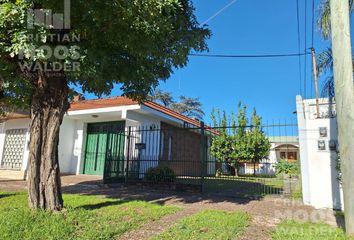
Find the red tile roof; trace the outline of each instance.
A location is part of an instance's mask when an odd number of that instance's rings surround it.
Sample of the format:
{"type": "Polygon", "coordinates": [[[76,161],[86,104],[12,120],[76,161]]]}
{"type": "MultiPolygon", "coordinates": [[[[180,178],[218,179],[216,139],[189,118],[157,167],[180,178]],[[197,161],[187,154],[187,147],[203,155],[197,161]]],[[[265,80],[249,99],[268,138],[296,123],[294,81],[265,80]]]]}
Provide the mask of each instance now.
{"type": "Polygon", "coordinates": [[[142,104],[150,108],[163,113],[172,117],[180,120],[190,124],[194,126],[200,127],[200,121],[191,118],[177,112],[171,109],[154,102],[150,101],[147,101],[142,104]]]}
{"type": "Polygon", "coordinates": [[[104,108],[121,106],[125,106],[138,104],[138,102],[137,102],[125,97],[111,97],[113,98],[108,98],[92,100],[81,100],[77,102],[72,102],[70,105],[69,111],[84,110],[100,108],[104,108]]]}
{"type": "MultiPolygon", "coordinates": [[[[125,106],[139,104],[138,102],[130,99],[126,97],[111,97],[113,98],[108,98],[92,100],[83,100],[76,102],[71,103],[69,110],[70,111],[80,110],[84,110],[100,108],[114,107],[121,106],[125,106]]],[[[186,116],[175,111],[169,108],[163,106],[157,103],[151,101],[147,101],[140,104],[147,106],[152,109],[160,112],[190,124],[197,127],[200,127],[200,123],[199,121],[186,116]]]]}

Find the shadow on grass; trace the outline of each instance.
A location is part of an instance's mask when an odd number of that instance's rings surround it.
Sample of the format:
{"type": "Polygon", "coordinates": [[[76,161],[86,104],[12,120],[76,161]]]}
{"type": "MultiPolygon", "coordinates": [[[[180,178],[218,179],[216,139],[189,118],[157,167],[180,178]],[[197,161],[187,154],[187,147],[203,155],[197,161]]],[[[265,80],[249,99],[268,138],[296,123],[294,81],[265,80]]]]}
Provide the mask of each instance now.
{"type": "MultiPolygon", "coordinates": [[[[141,182],[133,184],[118,183],[105,185],[96,181],[88,181],[73,185],[65,186],[62,188],[64,193],[78,193],[84,195],[101,195],[110,198],[120,199],[124,201],[136,200],[149,201],[160,205],[164,205],[168,202],[179,202],[187,204],[191,203],[195,203],[203,201],[207,201],[216,203],[221,202],[228,202],[240,204],[246,204],[252,201],[257,201],[261,200],[268,195],[277,195],[281,196],[283,186],[274,180],[268,180],[264,182],[260,180],[250,182],[232,179],[205,178],[204,191],[200,193],[200,187],[198,184],[191,188],[185,191],[181,191],[175,186],[181,184],[180,179],[176,180],[179,181],[171,188],[162,187],[157,184],[149,184],[147,185],[141,182]]],[[[108,202],[107,204],[113,204],[108,202]]]]}
{"type": "Polygon", "coordinates": [[[233,196],[249,198],[260,198],[264,197],[268,195],[278,195],[280,196],[283,192],[283,186],[279,180],[247,180],[241,179],[223,178],[225,179],[219,178],[211,178],[205,180],[205,192],[209,192],[208,193],[232,197],[233,196]]]}
{"type": "Polygon", "coordinates": [[[0,193],[0,199],[13,196],[16,195],[18,195],[18,193],[0,193]]]}
{"type": "Polygon", "coordinates": [[[121,200],[118,200],[114,201],[108,201],[100,203],[94,204],[89,204],[76,207],[79,209],[91,210],[95,210],[100,209],[105,207],[121,205],[122,204],[128,202],[128,201],[121,200]]]}

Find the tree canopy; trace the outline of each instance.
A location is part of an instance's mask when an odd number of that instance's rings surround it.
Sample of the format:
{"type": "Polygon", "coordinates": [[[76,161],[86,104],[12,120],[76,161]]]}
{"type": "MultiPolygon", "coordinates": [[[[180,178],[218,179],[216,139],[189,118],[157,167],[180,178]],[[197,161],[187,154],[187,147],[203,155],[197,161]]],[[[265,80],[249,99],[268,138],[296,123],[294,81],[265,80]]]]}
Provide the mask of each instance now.
{"type": "Polygon", "coordinates": [[[195,16],[192,1],[188,0],[115,0],[109,1],[63,0],[59,1],[45,0],[1,0],[0,8],[0,107],[14,106],[30,110],[31,115],[29,167],[28,172],[29,207],[57,211],[62,209],[63,205],[60,183],[60,173],[58,161],[58,148],[60,127],[65,113],[69,107],[69,98],[74,86],[79,86],[84,91],[98,95],[109,94],[114,86],[119,86],[126,96],[141,101],[162,81],[167,80],[174,69],[184,67],[187,63],[190,52],[207,50],[206,40],[210,37],[210,31],[204,26],[200,26],[195,16]]]}
{"type": "Polygon", "coordinates": [[[262,160],[268,158],[270,149],[270,142],[263,130],[262,125],[262,119],[257,113],[255,109],[252,114],[250,120],[247,116],[247,107],[240,102],[238,106],[238,110],[236,118],[234,113],[231,113],[228,117],[225,111],[221,114],[220,110],[213,109],[211,116],[214,126],[219,129],[219,135],[215,136],[212,141],[211,153],[218,161],[226,163],[236,169],[235,172],[236,175],[242,161],[247,161],[251,163],[258,163],[262,160]]]}
{"type": "Polygon", "coordinates": [[[125,95],[138,99],[143,99],[159,81],[168,79],[174,68],[186,66],[189,52],[207,50],[206,39],[210,37],[209,29],[199,25],[194,15],[191,0],[154,0],[146,1],[142,0],[132,1],[119,0],[109,1],[89,1],[79,0],[71,1],[71,28],[58,30],[38,24],[34,24],[33,28],[28,28],[28,9],[50,9],[54,12],[63,12],[63,1],[37,0],[3,0],[0,6],[0,71],[3,91],[7,101],[12,102],[29,103],[28,99],[33,90],[30,81],[37,76],[19,68],[19,62],[26,62],[31,64],[35,62],[47,62],[52,63],[58,60],[53,56],[49,57],[43,46],[53,48],[64,45],[69,51],[62,55],[60,61],[70,65],[78,63],[80,68],[75,71],[64,71],[69,85],[79,85],[85,91],[97,94],[109,94],[115,84],[119,84],[125,95]],[[23,60],[18,58],[23,54],[23,60]]]}
{"type": "Polygon", "coordinates": [[[148,98],[149,100],[162,103],[165,107],[168,107],[177,112],[185,115],[189,117],[194,117],[199,119],[203,119],[204,115],[204,112],[202,108],[202,103],[201,103],[199,98],[195,98],[183,96],[180,96],[178,100],[175,100],[172,95],[172,93],[160,90],[161,89],[157,89],[152,92],[152,93],[148,98]]]}

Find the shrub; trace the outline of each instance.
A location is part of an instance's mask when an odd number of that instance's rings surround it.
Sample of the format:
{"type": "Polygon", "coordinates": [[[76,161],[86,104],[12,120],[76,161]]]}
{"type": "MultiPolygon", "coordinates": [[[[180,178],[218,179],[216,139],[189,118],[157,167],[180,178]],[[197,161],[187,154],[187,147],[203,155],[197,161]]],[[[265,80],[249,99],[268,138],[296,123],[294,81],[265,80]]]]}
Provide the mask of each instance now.
{"type": "Polygon", "coordinates": [[[294,175],[298,175],[299,173],[300,168],[298,163],[295,163],[289,162],[286,160],[282,160],[278,162],[275,167],[276,169],[276,173],[279,174],[294,175]]]}
{"type": "Polygon", "coordinates": [[[159,166],[157,167],[149,168],[147,171],[146,176],[146,180],[150,181],[151,182],[174,182],[175,178],[176,178],[175,174],[173,170],[165,166],[159,166]]]}
{"type": "Polygon", "coordinates": [[[221,169],[217,169],[215,176],[217,177],[221,177],[223,174],[222,170],[221,169]]]}

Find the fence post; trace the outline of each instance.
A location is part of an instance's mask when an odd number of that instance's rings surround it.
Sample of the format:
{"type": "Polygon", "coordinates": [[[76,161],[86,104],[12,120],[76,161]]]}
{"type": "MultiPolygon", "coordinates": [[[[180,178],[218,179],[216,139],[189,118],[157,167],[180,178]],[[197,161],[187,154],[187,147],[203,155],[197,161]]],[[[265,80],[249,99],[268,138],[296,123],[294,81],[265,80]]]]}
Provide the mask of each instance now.
{"type": "Polygon", "coordinates": [[[127,147],[127,152],[126,167],[125,172],[126,170],[125,178],[125,182],[128,183],[129,175],[129,165],[131,146],[130,137],[131,139],[131,126],[129,126],[128,129],[127,142],[128,140],[127,147]]]}
{"type": "Polygon", "coordinates": [[[201,122],[200,124],[201,130],[200,152],[200,159],[201,165],[200,170],[201,170],[200,174],[201,180],[201,192],[204,192],[204,182],[205,168],[204,166],[206,162],[205,159],[206,155],[205,154],[205,149],[206,144],[205,139],[205,127],[204,122],[201,122]]]}

